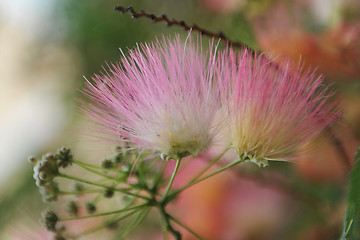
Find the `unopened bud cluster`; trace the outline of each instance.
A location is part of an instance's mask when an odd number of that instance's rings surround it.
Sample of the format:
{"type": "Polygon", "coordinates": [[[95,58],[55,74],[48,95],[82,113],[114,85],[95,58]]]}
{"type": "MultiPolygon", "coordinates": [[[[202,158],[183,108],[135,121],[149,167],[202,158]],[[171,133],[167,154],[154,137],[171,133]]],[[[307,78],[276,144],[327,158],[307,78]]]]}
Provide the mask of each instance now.
{"type": "Polygon", "coordinates": [[[51,154],[47,154],[43,156],[41,160],[36,162],[36,164],[33,169],[34,173],[33,174],[34,179],[36,180],[36,184],[39,188],[41,195],[42,193],[43,199],[44,201],[48,202],[57,200],[57,196],[59,189],[58,190],[58,185],[54,179],[59,173],[56,158],[51,154]]]}
{"type": "MultiPolygon", "coordinates": [[[[56,154],[47,153],[40,159],[33,157],[29,157],[28,161],[34,165],[34,177],[45,202],[57,201],[59,196],[64,204],[61,208],[66,217],[59,216],[53,211],[48,211],[43,214],[41,221],[46,229],[55,233],[55,239],[59,239],[63,240],[69,236],[74,237],[66,231],[65,225],[57,226],[58,222],[65,222],[71,220],[91,217],[96,212],[103,214],[102,208],[103,204],[97,204],[101,201],[111,201],[112,206],[117,201],[120,209],[130,208],[140,204],[140,202],[154,194],[161,186],[162,182],[159,178],[159,167],[150,167],[155,165],[159,159],[145,152],[140,153],[136,150],[128,151],[127,148],[117,147],[115,155],[102,161],[100,165],[88,164],[73,158],[70,150],[66,148],[60,148],[56,154]],[[74,165],[88,171],[91,176],[97,175],[105,178],[95,181],[86,175],[82,176],[73,176],[73,173],[68,173],[63,168],[74,165]],[[64,189],[56,182],[56,178],[63,178],[72,182],[64,189]],[[136,199],[137,194],[142,196],[142,200],[136,199]],[[140,159],[138,163],[134,168],[134,162],[140,159]]],[[[104,221],[107,228],[116,228],[118,220],[114,217],[110,217],[104,221]]],[[[109,215],[118,213],[115,211],[109,215]]]]}
{"type": "Polygon", "coordinates": [[[57,182],[53,179],[59,175],[59,168],[63,168],[71,164],[72,156],[70,149],[64,148],[60,148],[57,154],[54,155],[50,153],[44,155],[41,160],[38,160],[34,157],[29,157],[29,163],[35,164],[33,170],[34,171],[33,176],[36,181],[36,184],[39,188],[39,190],[43,197],[43,200],[46,202],[57,201],[57,196],[59,192],[59,188],[57,182]]]}

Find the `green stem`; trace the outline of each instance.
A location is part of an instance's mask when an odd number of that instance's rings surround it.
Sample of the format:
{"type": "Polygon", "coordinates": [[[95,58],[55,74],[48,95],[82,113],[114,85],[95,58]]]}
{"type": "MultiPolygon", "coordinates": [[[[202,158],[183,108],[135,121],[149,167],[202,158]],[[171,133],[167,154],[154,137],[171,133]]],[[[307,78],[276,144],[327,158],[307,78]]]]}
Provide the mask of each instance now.
{"type": "Polygon", "coordinates": [[[169,214],[167,214],[164,208],[164,206],[163,204],[159,204],[158,206],[159,212],[160,210],[161,217],[165,226],[165,229],[169,231],[175,238],[177,240],[181,240],[181,234],[173,228],[169,220],[170,217],[169,214]]]}
{"type": "Polygon", "coordinates": [[[145,207],[139,214],[130,224],[126,229],[124,233],[121,235],[119,239],[123,239],[129,234],[143,221],[150,211],[151,209],[151,207],[145,207]]]}
{"type": "Polygon", "coordinates": [[[241,162],[243,162],[244,161],[240,159],[235,161],[234,162],[227,165],[217,170],[212,173],[201,178],[195,181],[190,182],[184,186],[171,193],[168,197],[168,199],[172,199],[173,198],[177,195],[182,191],[191,186],[207,179],[211,177],[228,169],[229,168],[238,164],[241,162]]]}
{"type": "Polygon", "coordinates": [[[203,238],[196,233],[191,229],[185,225],[177,219],[171,215],[168,214],[168,217],[180,226],[187,230],[189,232],[193,235],[200,240],[203,240],[203,238]]]}
{"type": "Polygon", "coordinates": [[[172,185],[177,172],[180,164],[181,159],[180,158],[176,160],[176,164],[171,177],[165,192],[161,200],[162,203],[166,198],[170,190],[172,185]]]}
{"type": "Polygon", "coordinates": [[[166,165],[164,160],[163,162],[160,169],[154,179],[155,179],[154,182],[154,183],[150,190],[152,191],[156,191],[156,190],[158,187],[158,185],[162,178],[164,170],[165,170],[165,167],[166,165]]]}
{"type": "Polygon", "coordinates": [[[99,169],[103,169],[102,167],[95,165],[87,163],[85,163],[81,161],[75,160],[73,158],[72,162],[78,165],[81,165],[93,168],[99,169]]]}
{"type": "Polygon", "coordinates": [[[147,200],[151,200],[149,198],[144,196],[129,192],[124,189],[120,189],[111,187],[101,184],[88,181],[89,180],[82,179],[72,176],[61,173],[57,176],[60,177],[76,181],[85,183],[87,184],[96,186],[111,190],[116,191],[129,195],[133,196],[147,200]]]}
{"type": "Polygon", "coordinates": [[[93,191],[72,191],[74,192],[68,191],[61,191],[57,193],[60,195],[77,195],[90,194],[101,193],[101,191],[95,190],[93,191]]]}
{"type": "Polygon", "coordinates": [[[66,221],[77,220],[89,218],[96,217],[105,216],[118,213],[134,210],[139,208],[147,206],[149,204],[145,203],[147,204],[143,204],[129,208],[107,212],[91,215],[77,217],[67,218],[61,218],[57,221],[66,221]]]}
{"type": "Polygon", "coordinates": [[[189,181],[191,182],[194,182],[200,177],[208,170],[223,156],[230,148],[229,146],[228,148],[227,148],[219,155],[210,162],[206,167],[207,168],[205,168],[195,176],[193,180],[189,181]]]}
{"type": "Polygon", "coordinates": [[[73,162],[76,164],[80,167],[84,169],[100,176],[104,177],[108,179],[114,180],[118,180],[117,179],[108,175],[92,169],[86,165],[89,165],[81,162],[75,161],[77,162],[73,162]]]}
{"type": "Polygon", "coordinates": [[[138,211],[139,211],[139,209],[135,209],[135,210],[114,220],[110,222],[107,222],[97,227],[84,232],[76,236],[72,236],[71,239],[77,239],[81,237],[85,236],[100,230],[104,228],[122,220],[132,215],[138,211]]]}

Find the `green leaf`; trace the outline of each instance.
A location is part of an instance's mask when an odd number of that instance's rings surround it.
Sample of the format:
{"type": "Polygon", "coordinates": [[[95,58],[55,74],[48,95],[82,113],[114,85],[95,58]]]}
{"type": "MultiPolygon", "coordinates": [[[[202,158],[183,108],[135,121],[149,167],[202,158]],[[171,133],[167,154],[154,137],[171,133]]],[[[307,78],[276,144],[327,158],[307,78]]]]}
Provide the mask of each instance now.
{"type": "Polygon", "coordinates": [[[348,202],[348,206],[345,218],[343,232],[341,240],[359,240],[360,238],[360,180],[360,147],[356,153],[353,161],[355,164],[350,173],[349,182],[350,184],[349,189],[348,202]]]}

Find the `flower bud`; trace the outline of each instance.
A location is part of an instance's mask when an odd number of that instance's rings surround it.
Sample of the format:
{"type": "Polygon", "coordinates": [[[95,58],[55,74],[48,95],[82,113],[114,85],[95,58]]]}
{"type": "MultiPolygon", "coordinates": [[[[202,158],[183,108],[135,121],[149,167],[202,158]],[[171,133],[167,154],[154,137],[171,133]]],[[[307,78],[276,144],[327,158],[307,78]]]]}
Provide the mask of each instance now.
{"type": "Polygon", "coordinates": [[[58,166],[64,168],[72,164],[72,161],[73,157],[71,153],[71,150],[67,148],[63,147],[59,149],[57,155],[56,153],[55,158],[57,161],[58,166]]]}
{"type": "Polygon", "coordinates": [[[45,228],[50,231],[55,232],[56,232],[56,224],[58,220],[59,220],[57,216],[54,212],[50,210],[50,211],[45,212],[42,214],[42,218],[41,221],[45,228]]]}
{"type": "Polygon", "coordinates": [[[79,193],[84,191],[84,186],[81,184],[77,182],[75,182],[72,187],[74,190],[74,191],[79,192],[79,193]]]}
{"type": "Polygon", "coordinates": [[[113,163],[120,163],[124,161],[125,157],[123,153],[121,152],[120,152],[111,159],[113,163]]]}
{"type": "Polygon", "coordinates": [[[77,216],[78,214],[78,207],[75,201],[70,201],[66,206],[66,210],[69,214],[73,216],[77,216]]]}
{"type": "Polygon", "coordinates": [[[114,193],[114,191],[110,189],[106,189],[104,192],[104,197],[109,198],[113,197],[114,193]]]}
{"type": "Polygon", "coordinates": [[[37,160],[34,156],[30,156],[29,158],[28,156],[28,162],[34,165],[35,163],[36,165],[37,160]]]}
{"type": "Polygon", "coordinates": [[[113,168],[113,162],[111,160],[107,159],[105,159],[104,161],[103,159],[102,166],[104,169],[108,169],[113,168]]]}
{"type": "Polygon", "coordinates": [[[43,197],[43,201],[45,202],[49,202],[56,201],[58,196],[59,190],[58,184],[54,181],[50,181],[52,182],[49,182],[45,185],[40,187],[39,190],[43,197]]]}
{"type": "Polygon", "coordinates": [[[85,207],[87,212],[90,214],[94,213],[96,211],[96,207],[93,203],[89,202],[87,203],[86,203],[85,207]]]}

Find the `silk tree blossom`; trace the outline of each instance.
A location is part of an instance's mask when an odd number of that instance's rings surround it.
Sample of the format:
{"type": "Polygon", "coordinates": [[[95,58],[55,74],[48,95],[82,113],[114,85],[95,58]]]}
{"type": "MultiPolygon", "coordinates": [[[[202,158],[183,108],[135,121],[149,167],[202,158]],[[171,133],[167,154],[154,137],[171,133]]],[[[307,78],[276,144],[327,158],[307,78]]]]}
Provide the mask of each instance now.
{"type": "Polygon", "coordinates": [[[321,77],[316,77],[315,72],[305,71],[300,68],[293,70],[287,65],[283,68],[276,66],[263,56],[245,50],[239,55],[230,50],[220,56],[217,72],[222,80],[220,86],[221,98],[223,110],[222,114],[226,116],[227,122],[226,137],[242,160],[253,162],[261,166],[268,166],[268,160],[290,160],[294,158],[294,153],[299,150],[301,146],[316,136],[325,128],[334,122],[339,117],[339,111],[335,109],[335,104],[329,102],[329,98],[334,95],[323,85],[321,77]]]}
{"type": "Polygon", "coordinates": [[[93,102],[82,107],[93,122],[97,123],[98,127],[92,128],[95,132],[113,136],[109,139],[118,144],[124,141],[130,141],[136,148],[155,150],[159,152],[167,159],[177,159],[191,154],[196,155],[210,144],[215,131],[214,120],[218,104],[217,99],[218,95],[217,90],[213,88],[214,64],[215,55],[213,51],[202,52],[200,43],[194,43],[189,36],[186,43],[181,43],[178,36],[173,39],[169,38],[149,44],[143,44],[132,50],[127,57],[123,54],[123,58],[120,63],[112,65],[109,72],[103,75],[95,75],[92,83],[88,82],[85,92],[93,102]]]}

